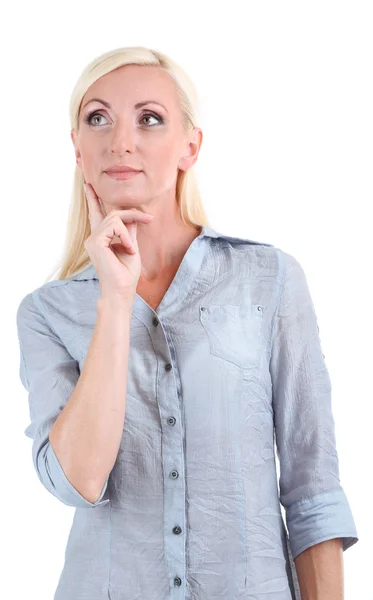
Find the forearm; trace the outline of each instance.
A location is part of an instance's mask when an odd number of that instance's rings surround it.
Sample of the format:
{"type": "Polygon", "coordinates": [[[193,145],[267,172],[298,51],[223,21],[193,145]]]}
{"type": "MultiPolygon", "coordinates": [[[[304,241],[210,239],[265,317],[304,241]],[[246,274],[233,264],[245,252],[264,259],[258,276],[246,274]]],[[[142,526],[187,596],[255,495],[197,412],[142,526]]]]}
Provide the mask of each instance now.
{"type": "Polygon", "coordinates": [[[343,552],[341,538],[336,538],[313,545],[297,556],[294,561],[296,567],[302,600],[344,600],[343,552]]]}
{"type": "Polygon", "coordinates": [[[72,395],[52,427],[49,438],[54,451],[70,483],[89,501],[95,502],[115,462],[123,432],[126,400],[127,375],[132,307],[132,302],[103,302],[100,298],[97,308],[97,320],[79,379],[72,395]]]}

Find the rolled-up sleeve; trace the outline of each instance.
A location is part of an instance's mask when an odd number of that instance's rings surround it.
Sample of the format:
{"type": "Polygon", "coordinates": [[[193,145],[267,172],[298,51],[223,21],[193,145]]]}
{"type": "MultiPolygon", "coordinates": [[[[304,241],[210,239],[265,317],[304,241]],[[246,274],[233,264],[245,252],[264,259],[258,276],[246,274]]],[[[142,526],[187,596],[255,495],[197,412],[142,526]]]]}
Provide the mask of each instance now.
{"type": "Polygon", "coordinates": [[[24,431],[25,435],[33,440],[32,451],[33,463],[39,479],[48,491],[66,505],[82,508],[94,507],[109,502],[107,495],[107,480],[97,501],[92,503],[82,496],[72,485],[66,476],[49,440],[49,433],[55,421],[73,392],[80,375],[78,362],[71,356],[61,341],[48,324],[37,296],[37,289],[23,298],[18,308],[16,317],[20,354],[19,376],[24,387],[28,392],[30,422],[24,431]]]}
{"type": "Polygon", "coordinates": [[[338,454],[336,449],[335,426],[332,410],[331,395],[331,382],[322,351],[316,314],[303,268],[291,254],[276,249],[280,263],[281,280],[278,289],[278,301],[273,323],[270,367],[276,443],[280,469],[279,487],[281,504],[285,510],[290,546],[294,558],[310,546],[334,538],[342,538],[344,551],[358,541],[356,526],[347,497],[340,483],[338,454]]]}

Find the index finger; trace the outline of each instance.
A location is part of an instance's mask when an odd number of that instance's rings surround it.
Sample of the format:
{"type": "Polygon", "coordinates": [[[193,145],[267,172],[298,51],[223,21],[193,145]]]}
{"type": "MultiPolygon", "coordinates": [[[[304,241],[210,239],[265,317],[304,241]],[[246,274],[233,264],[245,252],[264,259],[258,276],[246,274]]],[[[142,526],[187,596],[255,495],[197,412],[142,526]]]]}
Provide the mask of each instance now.
{"type": "Polygon", "coordinates": [[[98,197],[90,184],[86,183],[84,186],[85,193],[87,200],[90,221],[91,225],[91,229],[96,229],[105,217],[98,197]]]}

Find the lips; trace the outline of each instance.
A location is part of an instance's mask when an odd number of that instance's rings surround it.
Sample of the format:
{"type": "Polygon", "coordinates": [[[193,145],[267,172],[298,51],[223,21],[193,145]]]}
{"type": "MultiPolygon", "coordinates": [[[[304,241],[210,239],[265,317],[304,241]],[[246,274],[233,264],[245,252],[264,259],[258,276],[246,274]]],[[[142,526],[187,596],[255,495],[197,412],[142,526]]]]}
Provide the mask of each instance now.
{"type": "Polygon", "coordinates": [[[116,172],[108,172],[110,171],[105,172],[106,175],[111,178],[117,180],[125,180],[132,179],[138,174],[142,172],[140,171],[126,170],[128,171],[116,172]]]}
{"type": "Polygon", "coordinates": [[[117,166],[119,167],[113,167],[109,169],[108,169],[104,172],[111,173],[137,173],[141,171],[128,167],[121,167],[117,166]]]}

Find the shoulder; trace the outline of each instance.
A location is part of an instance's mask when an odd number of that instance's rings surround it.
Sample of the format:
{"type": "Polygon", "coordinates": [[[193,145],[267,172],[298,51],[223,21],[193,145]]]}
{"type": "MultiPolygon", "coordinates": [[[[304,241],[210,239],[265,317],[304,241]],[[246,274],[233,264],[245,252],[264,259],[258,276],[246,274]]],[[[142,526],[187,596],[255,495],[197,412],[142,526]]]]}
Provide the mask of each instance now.
{"type": "Polygon", "coordinates": [[[62,314],[74,309],[75,302],[82,296],[82,301],[92,293],[91,287],[80,285],[80,282],[87,281],[92,281],[92,285],[95,285],[95,273],[92,264],[66,279],[58,279],[47,282],[40,286],[35,288],[25,295],[20,301],[17,308],[16,315],[17,323],[21,323],[23,319],[46,317],[53,318],[54,314],[58,313],[62,314]]]}
{"type": "Polygon", "coordinates": [[[293,255],[267,241],[262,241],[250,238],[235,236],[224,233],[208,228],[208,236],[216,239],[216,243],[223,247],[233,250],[233,252],[246,254],[251,261],[266,267],[266,272],[270,274],[281,282],[284,282],[285,278],[297,270],[302,270],[300,263],[293,255]]]}

